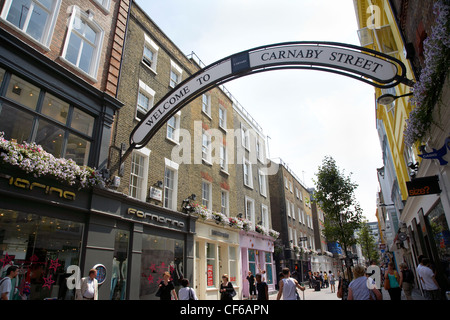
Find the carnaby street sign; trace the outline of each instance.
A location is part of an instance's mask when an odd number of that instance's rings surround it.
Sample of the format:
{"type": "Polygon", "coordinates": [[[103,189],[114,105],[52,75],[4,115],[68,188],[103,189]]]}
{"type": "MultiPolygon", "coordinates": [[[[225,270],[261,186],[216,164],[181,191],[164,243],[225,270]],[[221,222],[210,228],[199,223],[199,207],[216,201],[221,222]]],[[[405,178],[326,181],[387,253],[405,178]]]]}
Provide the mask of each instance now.
{"type": "Polygon", "coordinates": [[[203,93],[214,87],[237,78],[259,72],[284,69],[305,69],[331,72],[354,78],[380,88],[390,88],[402,83],[411,86],[412,82],[406,78],[406,68],[402,62],[388,55],[361,47],[346,44],[330,42],[290,42],[264,46],[252,49],[235,54],[218,61],[202,69],[179,84],[165,96],[147,113],[145,117],[133,130],[130,136],[130,146],[123,158],[127,156],[134,148],[140,148],[144,146],[164,123],[184,106],[203,93]]]}

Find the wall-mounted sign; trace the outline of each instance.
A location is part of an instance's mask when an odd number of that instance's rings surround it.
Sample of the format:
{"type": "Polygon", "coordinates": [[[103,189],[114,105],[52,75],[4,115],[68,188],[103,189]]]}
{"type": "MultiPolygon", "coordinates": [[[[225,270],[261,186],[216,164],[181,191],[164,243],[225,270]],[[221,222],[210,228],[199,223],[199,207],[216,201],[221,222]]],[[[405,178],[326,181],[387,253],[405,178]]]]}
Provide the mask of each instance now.
{"type": "Polygon", "coordinates": [[[144,119],[132,130],[130,137],[130,146],[123,156],[122,161],[129,155],[134,148],[140,148],[144,146],[164,123],[184,106],[208,90],[224,83],[243,76],[265,71],[285,69],[299,69],[316,70],[330,72],[354,78],[380,88],[390,88],[402,83],[412,85],[411,81],[406,78],[406,67],[401,61],[383,53],[362,47],[346,44],[330,42],[288,42],[258,47],[235,54],[220,60],[202,69],[182,82],[167,94],[146,114],[144,119]]]}
{"type": "Polygon", "coordinates": [[[416,178],[410,181],[406,182],[409,197],[410,196],[419,196],[433,194],[439,194],[441,191],[439,184],[438,176],[429,176],[431,177],[416,178]]]}
{"type": "Polygon", "coordinates": [[[218,236],[225,238],[229,239],[227,238],[229,238],[229,234],[224,232],[216,231],[218,230],[211,229],[211,235],[218,236]]]}
{"type": "Polygon", "coordinates": [[[156,222],[160,224],[163,224],[177,227],[182,228],[185,226],[184,222],[159,215],[155,213],[145,212],[144,211],[133,208],[128,208],[127,213],[130,215],[136,216],[136,217],[149,220],[149,222],[156,222]]]}
{"type": "Polygon", "coordinates": [[[152,187],[151,186],[149,196],[150,198],[158,201],[162,201],[162,190],[158,188],[152,187]]]}
{"type": "Polygon", "coordinates": [[[447,150],[450,150],[450,137],[448,137],[445,141],[444,146],[437,150],[433,148],[433,151],[428,153],[419,154],[418,156],[424,159],[436,159],[439,161],[440,165],[445,165],[449,162],[442,158],[447,154],[447,150]]]}

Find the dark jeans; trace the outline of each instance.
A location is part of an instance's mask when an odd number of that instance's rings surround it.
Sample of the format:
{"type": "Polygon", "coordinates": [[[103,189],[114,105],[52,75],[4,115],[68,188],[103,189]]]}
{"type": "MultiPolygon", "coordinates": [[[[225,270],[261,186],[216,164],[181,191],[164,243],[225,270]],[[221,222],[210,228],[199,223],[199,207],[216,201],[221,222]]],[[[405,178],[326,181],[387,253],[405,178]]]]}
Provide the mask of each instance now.
{"type": "Polygon", "coordinates": [[[388,290],[391,300],[401,300],[401,288],[399,287],[395,288],[392,288],[388,289],[388,290]]]}
{"type": "Polygon", "coordinates": [[[439,289],[437,290],[424,290],[424,297],[428,300],[440,300],[440,291],[439,289]]]}

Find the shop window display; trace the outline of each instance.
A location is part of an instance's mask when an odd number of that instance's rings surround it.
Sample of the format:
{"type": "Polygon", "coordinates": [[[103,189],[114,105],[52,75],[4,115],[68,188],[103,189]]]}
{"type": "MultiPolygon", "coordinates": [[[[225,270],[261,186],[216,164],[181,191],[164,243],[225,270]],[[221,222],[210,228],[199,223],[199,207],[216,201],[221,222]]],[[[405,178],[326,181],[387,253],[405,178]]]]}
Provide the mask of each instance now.
{"type": "Polygon", "coordinates": [[[140,289],[140,300],[160,300],[155,295],[158,289],[160,283],[163,279],[163,273],[167,271],[171,275],[170,280],[173,281],[177,293],[181,285],[180,281],[184,275],[184,268],[183,264],[184,258],[184,241],[180,240],[157,236],[149,235],[144,235],[142,242],[141,268],[140,289]]]}
{"type": "Polygon", "coordinates": [[[116,230],[115,245],[114,255],[111,274],[111,279],[110,300],[124,300],[126,296],[127,270],[128,272],[128,256],[129,236],[129,232],[121,230],[116,230]]]}
{"type": "Polygon", "coordinates": [[[450,232],[448,226],[448,224],[443,207],[440,201],[437,206],[427,215],[428,223],[429,223],[437,252],[439,261],[441,267],[445,274],[443,276],[447,281],[447,283],[450,283],[450,232]]]}
{"type": "Polygon", "coordinates": [[[19,274],[13,281],[12,285],[15,290],[11,290],[10,300],[40,300],[47,299],[70,300],[74,299],[74,290],[68,290],[66,279],[71,275],[66,273],[67,268],[72,265],[79,265],[80,250],[84,224],[76,222],[37,215],[19,211],[7,210],[0,209],[0,263],[1,271],[0,277],[4,277],[7,269],[11,264],[19,267],[19,274]]]}

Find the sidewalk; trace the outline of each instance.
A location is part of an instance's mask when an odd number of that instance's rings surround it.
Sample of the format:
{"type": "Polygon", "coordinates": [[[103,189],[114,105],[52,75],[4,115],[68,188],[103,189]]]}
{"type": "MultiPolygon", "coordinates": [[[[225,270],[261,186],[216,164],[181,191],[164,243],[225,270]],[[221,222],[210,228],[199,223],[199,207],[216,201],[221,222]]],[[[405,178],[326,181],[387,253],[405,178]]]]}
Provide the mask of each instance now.
{"type": "MultiPolygon", "coordinates": [[[[337,285],[336,288],[336,292],[332,293],[330,287],[328,288],[321,289],[320,291],[316,291],[312,288],[309,288],[307,284],[306,287],[305,291],[303,291],[297,290],[300,296],[301,300],[307,300],[305,301],[312,300],[342,300],[337,297],[337,285]]],[[[275,292],[269,294],[269,300],[276,300],[278,292],[279,291],[275,291],[275,292]]]]}
{"type": "MultiPolygon", "coordinates": [[[[426,300],[421,294],[420,290],[419,290],[416,288],[414,288],[412,292],[412,299],[415,300],[426,300]]],[[[389,295],[388,291],[383,288],[382,287],[382,292],[383,300],[391,300],[389,295]]],[[[401,300],[407,300],[403,291],[402,289],[401,300]]]]}
{"type": "MultiPolygon", "coordinates": [[[[307,300],[305,301],[312,300],[342,300],[337,297],[337,285],[336,288],[336,292],[332,293],[330,288],[325,288],[318,291],[311,289],[306,286],[305,292],[298,290],[301,300],[307,300]]],[[[413,289],[412,296],[413,300],[426,300],[421,294],[418,289],[413,289]]],[[[391,300],[388,291],[382,288],[382,292],[383,300],[391,300]]],[[[269,293],[269,300],[276,300],[277,298],[278,290],[273,292],[269,293]]],[[[407,300],[402,290],[402,295],[401,300],[407,300]]]]}

